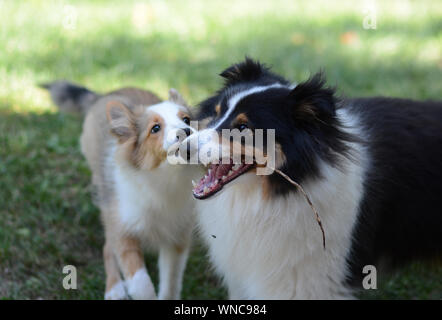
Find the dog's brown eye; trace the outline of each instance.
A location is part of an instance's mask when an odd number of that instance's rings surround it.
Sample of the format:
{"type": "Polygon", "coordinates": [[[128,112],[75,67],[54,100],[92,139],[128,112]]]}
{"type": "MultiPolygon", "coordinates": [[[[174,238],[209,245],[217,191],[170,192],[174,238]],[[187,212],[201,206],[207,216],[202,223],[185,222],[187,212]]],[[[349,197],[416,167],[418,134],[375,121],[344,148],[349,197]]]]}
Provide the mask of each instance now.
{"type": "Polygon", "coordinates": [[[190,123],[190,118],[189,117],[185,117],[182,119],[185,124],[189,125],[190,123]]]}
{"type": "Polygon", "coordinates": [[[247,124],[243,124],[245,123],[241,124],[238,126],[238,128],[241,132],[242,131],[248,128],[247,124]]]}
{"type": "Polygon", "coordinates": [[[153,126],[151,130],[151,133],[156,133],[160,131],[161,127],[159,124],[157,124],[153,126]]]}

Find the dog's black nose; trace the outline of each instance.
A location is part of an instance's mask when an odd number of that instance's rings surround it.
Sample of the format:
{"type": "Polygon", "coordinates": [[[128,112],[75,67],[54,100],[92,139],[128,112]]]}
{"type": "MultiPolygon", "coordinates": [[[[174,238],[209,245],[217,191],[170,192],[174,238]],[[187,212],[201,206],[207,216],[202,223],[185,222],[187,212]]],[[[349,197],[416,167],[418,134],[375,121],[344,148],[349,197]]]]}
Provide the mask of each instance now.
{"type": "Polygon", "coordinates": [[[191,132],[190,128],[185,128],[184,131],[187,137],[190,136],[191,132]]]}

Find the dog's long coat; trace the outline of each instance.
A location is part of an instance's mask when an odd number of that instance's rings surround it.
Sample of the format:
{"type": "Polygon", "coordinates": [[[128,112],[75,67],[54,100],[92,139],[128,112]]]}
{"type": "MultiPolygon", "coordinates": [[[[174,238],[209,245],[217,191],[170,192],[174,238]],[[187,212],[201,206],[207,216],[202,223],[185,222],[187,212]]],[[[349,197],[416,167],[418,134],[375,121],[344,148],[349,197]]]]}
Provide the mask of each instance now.
{"type": "Polygon", "coordinates": [[[353,298],[354,289],[362,286],[364,266],[371,265],[379,269],[382,260],[391,265],[399,265],[412,260],[439,258],[442,252],[442,102],[419,102],[401,99],[373,98],[337,101],[332,90],[324,86],[324,82],[319,75],[295,86],[256,62],[248,59],[244,62],[230,67],[221,74],[225,79],[225,86],[213,96],[202,102],[199,117],[209,123],[208,128],[189,137],[186,143],[194,143],[200,149],[211,143],[217,149],[219,141],[206,138],[220,135],[223,129],[236,129],[254,134],[256,129],[275,129],[276,149],[276,167],[303,186],[321,215],[326,237],[326,250],[323,249],[321,233],[310,207],[300,192],[279,175],[257,176],[253,168],[245,164],[219,164],[219,158],[209,159],[209,171],[194,188],[195,197],[202,199],[197,203],[200,229],[209,247],[210,257],[216,269],[227,284],[231,298],[278,299],[318,299],[353,298]]]}
{"type": "Polygon", "coordinates": [[[159,98],[150,92],[129,88],[118,90],[105,95],[99,95],[84,88],[64,82],[56,82],[48,86],[54,101],[64,110],[81,111],[86,114],[81,137],[81,149],[92,171],[92,180],[96,190],[97,203],[100,208],[105,231],[106,242],[103,251],[107,279],[105,298],[110,299],[124,299],[129,296],[135,299],[156,299],[155,291],[145,267],[142,249],[147,246],[159,250],[159,261],[160,281],[158,298],[163,299],[175,299],[179,298],[183,273],[189,249],[193,224],[193,200],[191,194],[191,170],[183,166],[172,166],[167,163],[166,154],[168,148],[179,139],[177,129],[190,134],[189,119],[189,112],[179,94],[172,89],[169,101],[161,102],[159,98]]]}

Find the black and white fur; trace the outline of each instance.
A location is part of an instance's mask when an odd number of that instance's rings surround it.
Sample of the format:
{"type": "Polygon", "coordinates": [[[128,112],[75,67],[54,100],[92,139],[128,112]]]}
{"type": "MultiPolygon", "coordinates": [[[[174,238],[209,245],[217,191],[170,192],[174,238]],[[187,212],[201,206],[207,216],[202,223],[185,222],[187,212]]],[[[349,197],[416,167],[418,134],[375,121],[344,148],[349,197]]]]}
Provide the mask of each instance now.
{"type": "Polygon", "coordinates": [[[389,265],[398,266],[416,259],[431,259],[440,257],[442,252],[442,103],[385,98],[337,99],[333,89],[326,87],[321,74],[295,86],[257,62],[247,59],[223,71],[225,85],[214,95],[201,103],[199,118],[209,122],[208,128],[188,138],[193,140],[208,130],[232,129],[235,117],[240,113],[246,113],[251,128],[276,129],[276,142],[282,150],[277,160],[278,168],[302,185],[311,198],[322,219],[326,236],[326,251],[322,245],[321,234],[311,209],[303,197],[291,184],[275,173],[270,176],[258,176],[251,172],[242,175],[213,197],[198,201],[199,223],[202,234],[208,245],[211,260],[228,287],[230,299],[325,299],[354,298],[354,289],[362,286],[362,270],[365,265],[379,266],[380,261],[388,261],[389,265]]]}

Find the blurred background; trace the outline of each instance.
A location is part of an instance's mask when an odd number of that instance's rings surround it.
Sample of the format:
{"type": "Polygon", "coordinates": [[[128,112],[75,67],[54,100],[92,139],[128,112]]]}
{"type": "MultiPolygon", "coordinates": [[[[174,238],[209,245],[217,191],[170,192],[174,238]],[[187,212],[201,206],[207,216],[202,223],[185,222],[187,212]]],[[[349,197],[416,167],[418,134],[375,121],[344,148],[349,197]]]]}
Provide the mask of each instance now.
{"type": "MultiPolygon", "coordinates": [[[[103,236],[98,210],[92,204],[90,194],[90,172],[79,150],[78,141],[81,130],[81,119],[75,116],[57,113],[48,96],[37,84],[57,79],[66,79],[78,82],[100,92],[106,92],[122,86],[136,86],[149,89],[166,99],[168,88],[175,87],[194,106],[222,84],[218,75],[223,69],[247,55],[266,63],[277,72],[294,81],[300,81],[321,68],[325,71],[329,84],[337,86],[339,94],[350,96],[384,95],[417,99],[442,99],[442,0],[402,1],[278,1],[205,1],[201,0],[179,1],[76,1],[0,0],[0,299],[102,299],[104,291],[104,274],[101,251],[103,236]],[[76,265],[78,273],[78,290],[64,290],[62,286],[62,267],[69,264],[76,265]]],[[[360,297],[366,299],[442,299],[442,271],[440,266],[415,264],[394,275],[379,274],[379,289],[361,293],[360,297]]],[[[206,262],[204,249],[196,239],[184,279],[183,298],[192,299],[226,298],[226,294],[206,262]]],[[[157,283],[156,255],[148,254],[146,260],[152,279],[157,283]]]]}

